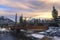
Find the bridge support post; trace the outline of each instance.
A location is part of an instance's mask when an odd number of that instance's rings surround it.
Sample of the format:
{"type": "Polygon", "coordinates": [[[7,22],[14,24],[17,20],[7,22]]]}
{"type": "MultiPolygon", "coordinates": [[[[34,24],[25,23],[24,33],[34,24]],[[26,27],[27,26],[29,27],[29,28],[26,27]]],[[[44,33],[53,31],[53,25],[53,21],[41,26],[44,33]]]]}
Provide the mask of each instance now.
{"type": "Polygon", "coordinates": [[[20,29],[15,29],[16,33],[20,33],[20,29]]]}

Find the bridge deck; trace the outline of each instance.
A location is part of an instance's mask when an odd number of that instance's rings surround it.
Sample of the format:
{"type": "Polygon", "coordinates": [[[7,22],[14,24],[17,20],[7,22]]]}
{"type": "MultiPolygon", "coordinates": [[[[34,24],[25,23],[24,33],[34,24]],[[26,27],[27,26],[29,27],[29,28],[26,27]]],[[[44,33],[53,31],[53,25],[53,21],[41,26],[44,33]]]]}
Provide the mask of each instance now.
{"type": "Polygon", "coordinates": [[[17,27],[19,26],[16,26],[12,27],[9,28],[13,29],[40,29],[47,30],[49,28],[46,26],[29,26],[19,27],[21,26],[17,27]]]}

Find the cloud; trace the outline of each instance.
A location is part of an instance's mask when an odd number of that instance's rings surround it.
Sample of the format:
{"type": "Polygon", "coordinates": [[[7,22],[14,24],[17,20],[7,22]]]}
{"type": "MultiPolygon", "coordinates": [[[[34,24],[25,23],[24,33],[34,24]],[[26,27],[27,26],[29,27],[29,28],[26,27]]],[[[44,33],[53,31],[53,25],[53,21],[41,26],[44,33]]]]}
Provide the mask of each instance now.
{"type": "MultiPolygon", "coordinates": [[[[34,16],[35,17],[37,15],[45,15],[47,11],[48,12],[51,12],[52,11],[52,7],[53,5],[57,7],[55,8],[59,11],[60,11],[60,4],[59,6],[60,2],[59,0],[58,1],[56,0],[51,1],[53,0],[0,0],[0,15],[11,15],[9,16],[14,15],[15,15],[17,12],[18,16],[22,14],[21,13],[25,16],[29,17],[33,17],[34,16]]],[[[47,14],[48,16],[48,13],[47,14]]],[[[60,12],[59,12],[59,13],[60,13],[60,12]]]]}
{"type": "Polygon", "coordinates": [[[41,1],[47,3],[60,3],[60,0],[37,0],[41,2],[41,1]]]}
{"type": "MultiPolygon", "coordinates": [[[[28,13],[28,9],[30,11],[40,11],[38,10],[43,11],[47,10],[46,11],[48,10],[50,5],[46,6],[48,5],[44,2],[46,1],[39,0],[41,1],[35,0],[0,0],[0,5],[4,5],[7,6],[18,9],[27,11],[28,13]]],[[[12,9],[11,8],[11,10],[12,10],[12,9]]]]}
{"type": "Polygon", "coordinates": [[[5,5],[10,7],[13,7],[21,10],[30,10],[30,11],[36,11],[37,10],[39,11],[40,10],[41,11],[42,10],[42,11],[44,10],[45,11],[45,9],[48,10],[46,9],[47,8],[47,5],[43,1],[37,1],[37,0],[26,0],[24,1],[24,0],[0,0],[0,3],[1,5],[5,5]],[[43,7],[43,8],[42,8],[43,7]],[[43,10],[42,9],[43,9],[43,10]]]}

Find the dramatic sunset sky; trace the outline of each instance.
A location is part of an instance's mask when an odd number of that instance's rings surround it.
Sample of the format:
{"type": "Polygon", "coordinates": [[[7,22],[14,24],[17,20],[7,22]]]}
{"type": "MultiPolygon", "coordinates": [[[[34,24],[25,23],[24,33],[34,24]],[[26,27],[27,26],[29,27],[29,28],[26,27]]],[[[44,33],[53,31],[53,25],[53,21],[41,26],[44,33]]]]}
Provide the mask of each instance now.
{"type": "Polygon", "coordinates": [[[10,18],[13,19],[14,15],[17,13],[19,17],[22,13],[24,17],[26,16],[27,17],[40,18],[52,18],[51,12],[52,14],[51,10],[52,11],[53,4],[55,6],[58,11],[59,14],[60,12],[60,0],[0,0],[0,16],[2,16],[2,15],[10,18]]]}

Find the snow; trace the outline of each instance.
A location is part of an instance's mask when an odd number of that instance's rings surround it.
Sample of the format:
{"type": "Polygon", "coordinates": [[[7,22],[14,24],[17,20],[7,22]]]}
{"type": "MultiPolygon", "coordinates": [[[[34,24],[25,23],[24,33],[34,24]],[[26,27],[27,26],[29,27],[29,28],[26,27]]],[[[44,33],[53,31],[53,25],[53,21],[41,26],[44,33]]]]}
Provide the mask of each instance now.
{"type": "MultiPolygon", "coordinates": [[[[45,31],[39,32],[39,34],[34,33],[34,34],[31,34],[32,36],[36,38],[39,38],[39,39],[43,38],[45,35],[41,35],[46,33],[49,32],[49,34],[53,34],[54,35],[54,37],[52,37],[54,40],[60,40],[60,28],[57,28],[57,27],[56,28],[54,27],[48,29],[48,30],[45,31]],[[56,34],[55,36],[54,34],[56,34]]],[[[46,36],[49,35],[47,34],[46,36]]],[[[51,37],[51,36],[50,36],[51,37]]]]}
{"type": "Polygon", "coordinates": [[[60,37],[56,37],[55,35],[54,39],[56,40],[60,40],[60,37]]]}
{"type": "MultiPolygon", "coordinates": [[[[45,35],[36,34],[32,34],[30,35],[36,38],[42,39],[45,35]]],[[[55,37],[49,37],[54,39],[52,40],[60,40],[60,37],[54,36],[55,37]]]]}
{"type": "Polygon", "coordinates": [[[0,31],[5,31],[7,29],[3,28],[0,28],[0,31]]]}
{"type": "Polygon", "coordinates": [[[44,36],[45,35],[36,34],[32,34],[30,35],[36,38],[43,38],[44,36]]]}
{"type": "Polygon", "coordinates": [[[0,32],[5,31],[10,31],[5,28],[0,28],[0,32]]]}
{"type": "MultiPolygon", "coordinates": [[[[26,36],[28,36],[33,37],[39,39],[41,39],[46,36],[53,39],[54,40],[60,40],[60,28],[55,27],[57,28],[53,27],[51,28],[48,29],[48,30],[36,33],[32,33],[32,32],[26,36]],[[44,34],[45,34],[45,35],[44,36],[44,34]]],[[[29,30],[29,32],[30,32],[30,31],[29,30]]]]}

